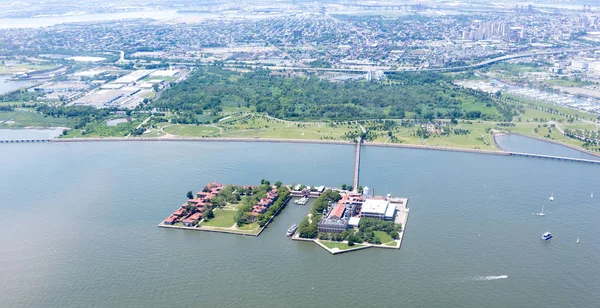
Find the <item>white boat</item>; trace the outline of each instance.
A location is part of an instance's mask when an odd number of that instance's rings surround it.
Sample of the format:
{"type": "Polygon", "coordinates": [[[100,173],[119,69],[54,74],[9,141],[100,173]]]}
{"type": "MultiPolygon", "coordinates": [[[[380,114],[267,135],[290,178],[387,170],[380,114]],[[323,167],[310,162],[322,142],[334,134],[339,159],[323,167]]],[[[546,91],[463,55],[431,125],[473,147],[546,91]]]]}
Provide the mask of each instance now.
{"type": "Polygon", "coordinates": [[[553,193],[552,193],[549,199],[550,201],[554,201],[553,193]]]}
{"type": "Polygon", "coordinates": [[[309,198],[305,197],[302,198],[294,201],[295,204],[304,205],[308,202],[309,198]]]}
{"type": "Polygon", "coordinates": [[[541,240],[547,241],[551,239],[552,237],[553,239],[553,235],[549,232],[546,232],[542,235],[541,240]]]}
{"type": "Polygon", "coordinates": [[[593,199],[593,193],[592,191],[591,196],[593,199]]]}
{"type": "Polygon", "coordinates": [[[295,233],[298,228],[298,226],[299,225],[295,224],[293,225],[287,230],[286,234],[287,236],[291,236],[295,233]]]}
{"type": "Polygon", "coordinates": [[[542,209],[541,212],[536,215],[540,216],[545,216],[546,214],[544,212],[544,205],[542,205],[542,209]]]}
{"type": "Polygon", "coordinates": [[[576,241],[576,243],[579,243],[580,242],[579,237],[578,237],[576,241]]]}

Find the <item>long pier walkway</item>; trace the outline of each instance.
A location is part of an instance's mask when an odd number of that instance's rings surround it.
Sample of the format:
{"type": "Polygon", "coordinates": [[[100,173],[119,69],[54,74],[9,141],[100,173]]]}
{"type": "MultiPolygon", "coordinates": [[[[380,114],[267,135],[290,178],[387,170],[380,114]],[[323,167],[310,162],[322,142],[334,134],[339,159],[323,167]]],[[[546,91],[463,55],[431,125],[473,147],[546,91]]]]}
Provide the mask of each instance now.
{"type": "Polygon", "coordinates": [[[17,143],[44,142],[51,142],[51,139],[0,139],[0,143],[17,143]]]}
{"type": "Polygon", "coordinates": [[[354,165],[354,169],[353,186],[354,191],[358,192],[359,181],[359,177],[360,157],[361,141],[360,137],[358,141],[356,144],[356,148],[354,165]]]}
{"type": "Polygon", "coordinates": [[[506,152],[510,155],[513,156],[517,156],[535,158],[549,159],[556,160],[585,163],[596,164],[600,164],[600,160],[585,159],[579,158],[574,158],[558,156],[547,155],[539,154],[535,154],[516,152],[506,152]]]}

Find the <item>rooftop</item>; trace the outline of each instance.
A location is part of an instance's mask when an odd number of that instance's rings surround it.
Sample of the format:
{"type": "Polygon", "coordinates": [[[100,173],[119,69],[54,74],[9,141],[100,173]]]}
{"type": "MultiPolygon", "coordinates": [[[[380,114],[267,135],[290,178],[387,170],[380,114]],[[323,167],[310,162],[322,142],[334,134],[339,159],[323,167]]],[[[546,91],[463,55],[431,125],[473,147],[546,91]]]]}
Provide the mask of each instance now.
{"type": "Polygon", "coordinates": [[[367,199],[363,204],[361,210],[361,212],[365,212],[384,215],[388,206],[388,202],[387,200],[367,199]]]}

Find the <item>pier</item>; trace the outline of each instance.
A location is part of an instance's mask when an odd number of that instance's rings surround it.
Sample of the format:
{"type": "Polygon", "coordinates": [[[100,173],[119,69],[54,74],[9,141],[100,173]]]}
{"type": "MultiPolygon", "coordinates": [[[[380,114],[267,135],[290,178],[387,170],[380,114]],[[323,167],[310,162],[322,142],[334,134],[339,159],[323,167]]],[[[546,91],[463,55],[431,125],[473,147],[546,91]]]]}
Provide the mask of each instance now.
{"type": "Polygon", "coordinates": [[[360,156],[361,140],[360,138],[356,144],[355,158],[354,165],[353,186],[354,191],[358,193],[359,178],[360,156]]]}
{"type": "Polygon", "coordinates": [[[595,160],[578,158],[574,158],[558,156],[547,155],[539,154],[521,153],[519,152],[506,152],[511,156],[517,156],[535,158],[558,160],[572,162],[588,163],[593,164],[600,164],[600,160],[595,160]]]}
{"type": "Polygon", "coordinates": [[[49,142],[52,140],[48,139],[0,139],[0,143],[26,143],[45,142],[49,142]]]}

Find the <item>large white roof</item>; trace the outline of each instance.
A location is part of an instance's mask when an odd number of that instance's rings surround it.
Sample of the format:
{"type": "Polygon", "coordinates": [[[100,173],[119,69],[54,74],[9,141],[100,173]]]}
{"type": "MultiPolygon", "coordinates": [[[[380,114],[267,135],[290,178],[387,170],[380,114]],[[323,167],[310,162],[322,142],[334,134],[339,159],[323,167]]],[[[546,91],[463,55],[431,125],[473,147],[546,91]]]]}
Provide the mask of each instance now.
{"type": "Polygon", "coordinates": [[[388,206],[389,202],[387,200],[367,199],[363,204],[360,212],[379,214],[384,215],[388,206]]]}

